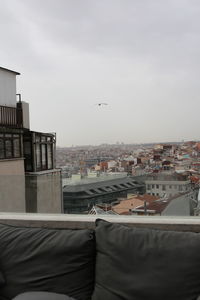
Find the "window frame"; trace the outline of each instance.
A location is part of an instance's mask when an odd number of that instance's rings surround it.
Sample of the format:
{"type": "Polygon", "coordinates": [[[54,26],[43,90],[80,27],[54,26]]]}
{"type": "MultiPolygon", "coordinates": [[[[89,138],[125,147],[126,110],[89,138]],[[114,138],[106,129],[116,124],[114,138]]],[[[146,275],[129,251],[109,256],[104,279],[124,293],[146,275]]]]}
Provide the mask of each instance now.
{"type": "Polygon", "coordinates": [[[15,159],[22,158],[23,153],[22,152],[22,133],[17,132],[0,132],[0,142],[1,146],[0,151],[1,151],[0,160],[11,159],[15,159]],[[18,141],[18,147],[16,147],[15,141],[18,141]],[[8,142],[10,145],[10,149],[8,149],[8,142]],[[19,154],[16,154],[17,153],[19,154]]]}

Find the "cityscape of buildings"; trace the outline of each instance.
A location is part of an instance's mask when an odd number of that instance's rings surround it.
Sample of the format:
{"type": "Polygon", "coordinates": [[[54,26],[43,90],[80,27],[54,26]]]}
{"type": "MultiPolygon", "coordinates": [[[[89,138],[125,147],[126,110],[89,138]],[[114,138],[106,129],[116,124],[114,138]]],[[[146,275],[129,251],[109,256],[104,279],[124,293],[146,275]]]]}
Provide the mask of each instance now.
{"type": "Polygon", "coordinates": [[[30,130],[29,113],[29,103],[22,101],[22,94],[17,94],[16,85],[16,78],[20,73],[0,67],[0,189],[0,212],[6,212],[96,214],[135,215],[150,215],[197,216],[200,212],[199,186],[200,182],[200,141],[191,141],[175,143],[151,144],[128,144],[118,143],[110,145],[104,144],[97,146],[81,146],[64,148],[56,147],[56,135],[51,133],[38,132],[30,130]]]}
{"type": "Polygon", "coordinates": [[[200,142],[196,141],[189,141],[189,142],[157,144],[129,145],[122,144],[63,148],[57,148],[57,166],[62,169],[63,197],[65,212],[79,212],[90,213],[91,209],[96,212],[103,209],[107,213],[111,210],[117,214],[122,214],[168,215],[199,215],[199,198],[198,194],[199,190],[200,170],[200,142]],[[133,186],[124,185],[123,179],[132,182],[133,186]]]}
{"type": "Polygon", "coordinates": [[[48,300],[143,299],[200,300],[199,247],[200,239],[200,138],[198,122],[200,109],[198,73],[199,53],[200,1],[148,1],[130,0],[124,1],[60,0],[56,1],[18,0],[8,1],[2,0],[0,14],[1,18],[0,111],[0,300],[48,300]]]}

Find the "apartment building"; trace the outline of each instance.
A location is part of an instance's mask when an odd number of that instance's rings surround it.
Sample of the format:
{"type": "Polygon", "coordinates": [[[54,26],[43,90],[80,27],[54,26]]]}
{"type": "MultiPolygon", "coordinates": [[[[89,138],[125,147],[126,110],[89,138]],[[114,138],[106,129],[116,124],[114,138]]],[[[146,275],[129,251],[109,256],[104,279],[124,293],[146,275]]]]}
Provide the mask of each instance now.
{"type": "Polygon", "coordinates": [[[167,197],[171,197],[180,193],[189,191],[191,188],[191,184],[190,180],[186,179],[188,178],[183,176],[163,175],[159,175],[157,176],[149,177],[145,182],[146,187],[146,191],[149,195],[153,195],[161,197],[165,196],[167,197]]]}
{"type": "Polygon", "coordinates": [[[55,134],[36,132],[30,130],[29,113],[29,104],[21,100],[21,95],[16,93],[16,78],[20,73],[0,67],[0,212],[29,212],[52,213],[60,213],[62,210],[62,204],[61,177],[60,170],[55,169],[55,151],[56,141],[55,134]]]}

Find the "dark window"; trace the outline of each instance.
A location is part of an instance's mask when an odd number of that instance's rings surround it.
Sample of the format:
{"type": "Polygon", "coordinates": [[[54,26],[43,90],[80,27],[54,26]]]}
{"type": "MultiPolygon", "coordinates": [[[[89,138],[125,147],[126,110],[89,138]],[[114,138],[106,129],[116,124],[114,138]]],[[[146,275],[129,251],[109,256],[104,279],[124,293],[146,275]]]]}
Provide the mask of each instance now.
{"type": "Polygon", "coordinates": [[[42,144],[41,147],[42,145],[42,169],[47,169],[47,165],[46,150],[46,144],[42,144]]]}
{"type": "Polygon", "coordinates": [[[13,157],[12,152],[12,140],[11,139],[7,140],[6,138],[5,143],[6,157],[7,158],[12,158],[13,157]]]}
{"type": "Polygon", "coordinates": [[[26,136],[24,138],[23,145],[24,149],[25,165],[25,171],[29,172],[33,171],[32,158],[32,144],[30,139],[26,136]]]}
{"type": "Polygon", "coordinates": [[[24,144],[24,154],[29,155],[31,155],[31,145],[30,141],[25,141],[24,144]]]}
{"type": "Polygon", "coordinates": [[[13,152],[15,158],[20,157],[20,139],[19,138],[15,138],[13,141],[13,152]]]}
{"type": "Polygon", "coordinates": [[[0,159],[5,159],[21,157],[21,135],[19,134],[5,133],[1,133],[0,136],[0,159]]]}
{"type": "Polygon", "coordinates": [[[0,140],[0,159],[4,159],[5,157],[4,145],[4,141],[1,137],[0,140]]]}
{"type": "Polygon", "coordinates": [[[36,144],[36,166],[37,170],[40,170],[41,168],[41,157],[40,144],[36,144]]]}
{"type": "Polygon", "coordinates": [[[51,160],[53,160],[52,153],[52,145],[51,144],[47,144],[47,157],[48,165],[48,169],[52,169],[53,165],[53,161],[51,160]]]}
{"type": "Polygon", "coordinates": [[[44,136],[41,137],[41,142],[45,142],[44,143],[46,142],[46,137],[44,136]]]}
{"type": "Polygon", "coordinates": [[[179,191],[182,191],[183,189],[182,185],[179,186],[179,191]]]}
{"type": "Polygon", "coordinates": [[[53,150],[54,142],[52,137],[50,136],[46,136],[42,134],[36,133],[35,141],[36,153],[36,167],[37,171],[45,170],[54,168],[53,167],[53,159],[54,155],[53,154],[53,150]]]}

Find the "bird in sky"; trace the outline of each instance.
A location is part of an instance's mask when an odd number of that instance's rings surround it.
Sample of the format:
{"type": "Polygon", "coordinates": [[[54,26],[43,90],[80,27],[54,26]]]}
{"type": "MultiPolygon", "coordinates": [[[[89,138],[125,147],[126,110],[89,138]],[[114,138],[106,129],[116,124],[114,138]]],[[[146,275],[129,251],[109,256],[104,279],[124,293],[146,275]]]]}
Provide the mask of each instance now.
{"type": "Polygon", "coordinates": [[[95,104],[99,106],[108,105],[108,103],[101,102],[99,103],[95,104]]]}

